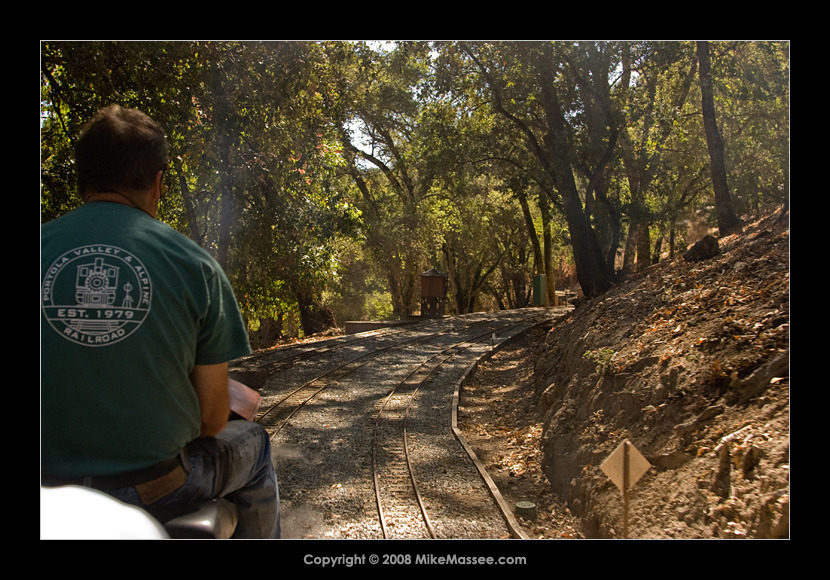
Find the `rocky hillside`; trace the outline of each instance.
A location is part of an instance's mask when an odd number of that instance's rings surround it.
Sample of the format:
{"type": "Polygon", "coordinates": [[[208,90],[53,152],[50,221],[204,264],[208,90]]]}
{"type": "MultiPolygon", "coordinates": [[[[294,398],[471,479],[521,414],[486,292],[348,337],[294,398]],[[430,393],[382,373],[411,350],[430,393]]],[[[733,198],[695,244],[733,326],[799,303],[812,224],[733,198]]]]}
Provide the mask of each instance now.
{"type": "Polygon", "coordinates": [[[536,355],[534,383],[542,414],[542,468],[553,489],[581,522],[583,538],[622,538],[624,520],[622,494],[599,466],[627,438],[652,466],[631,490],[627,532],[629,538],[787,538],[789,533],[789,225],[769,216],[745,227],[743,233],[720,239],[715,257],[689,262],[681,258],[657,264],[602,296],[577,307],[551,329],[536,355]]]}

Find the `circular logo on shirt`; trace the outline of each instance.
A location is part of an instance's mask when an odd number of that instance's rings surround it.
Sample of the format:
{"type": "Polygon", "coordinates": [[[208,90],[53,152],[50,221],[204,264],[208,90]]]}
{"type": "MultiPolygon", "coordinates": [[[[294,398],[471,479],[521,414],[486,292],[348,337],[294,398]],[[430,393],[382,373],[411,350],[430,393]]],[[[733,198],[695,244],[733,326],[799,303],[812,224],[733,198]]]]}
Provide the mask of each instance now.
{"type": "Polygon", "coordinates": [[[124,339],[137,330],[149,313],[151,301],[151,284],[149,275],[141,261],[134,255],[120,248],[109,245],[89,245],[76,248],[65,253],[55,260],[44,275],[41,289],[43,314],[51,327],[65,339],[89,347],[107,346],[124,339]]]}

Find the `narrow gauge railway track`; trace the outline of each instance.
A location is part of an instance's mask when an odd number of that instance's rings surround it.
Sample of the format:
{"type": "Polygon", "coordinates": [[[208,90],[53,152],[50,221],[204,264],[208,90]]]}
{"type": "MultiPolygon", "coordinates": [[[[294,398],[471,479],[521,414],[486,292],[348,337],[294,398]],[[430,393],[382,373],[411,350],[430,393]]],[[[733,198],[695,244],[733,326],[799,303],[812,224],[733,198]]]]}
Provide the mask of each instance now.
{"type": "Polygon", "coordinates": [[[342,336],[325,340],[320,343],[308,343],[286,346],[273,350],[257,353],[235,361],[233,370],[242,374],[249,373],[261,376],[266,376],[280,371],[307,359],[318,357],[373,340],[380,336],[397,334],[405,331],[395,328],[377,330],[354,335],[342,336]]]}
{"type": "MultiPolygon", "coordinates": [[[[371,362],[380,356],[395,350],[402,350],[433,339],[438,335],[447,335],[458,332],[459,328],[452,328],[436,334],[416,335],[405,340],[375,349],[346,362],[320,375],[291,391],[275,403],[271,404],[259,412],[256,421],[267,428],[273,440],[289,419],[303,407],[327,388],[339,380],[371,362]]],[[[492,319],[486,319],[473,322],[460,330],[469,330],[477,326],[492,324],[492,319]]],[[[280,365],[280,369],[287,368],[301,359],[292,357],[280,365]]],[[[321,351],[302,353],[302,359],[308,358],[313,355],[319,355],[321,351]]],[[[275,363],[268,363],[268,367],[273,371],[275,363]]],[[[342,348],[346,345],[338,345],[333,348],[342,348]]],[[[492,333],[492,328],[486,334],[492,333]]],[[[324,349],[323,352],[334,349],[324,349]]]]}
{"type": "Polygon", "coordinates": [[[373,480],[380,524],[384,540],[396,537],[399,529],[403,537],[438,538],[423,498],[410,454],[407,429],[409,414],[418,391],[427,384],[445,362],[477,343],[485,342],[492,334],[487,332],[464,343],[457,344],[436,354],[410,373],[382,402],[376,416],[372,444],[372,458],[373,480]]]}
{"type": "Polygon", "coordinates": [[[496,538],[511,534],[503,506],[493,502],[486,474],[477,469],[452,428],[454,393],[460,381],[478,360],[494,351],[495,346],[517,335],[516,327],[529,328],[551,317],[549,312],[522,312],[442,321],[438,324],[418,325],[387,339],[354,344],[355,349],[330,349],[324,358],[304,361],[269,378],[264,394],[265,401],[280,399],[276,404],[268,404],[257,419],[269,431],[275,450],[288,537],[371,538],[391,537],[496,538]],[[394,491],[410,505],[403,510],[393,506],[387,492],[394,491]],[[387,443],[393,427],[397,427],[397,447],[387,443]],[[405,443],[401,440],[401,420],[409,424],[405,443]],[[409,454],[410,464],[400,461],[409,454]],[[413,477],[419,487],[412,488],[413,477]]]}
{"type": "MultiPolygon", "coordinates": [[[[479,318],[475,315],[464,315],[448,320],[431,319],[426,323],[415,323],[411,326],[381,328],[352,335],[343,335],[314,342],[308,342],[286,345],[258,352],[236,360],[232,365],[233,370],[261,375],[268,375],[290,367],[299,362],[316,357],[336,353],[341,350],[358,348],[362,345],[367,345],[380,339],[394,339],[395,336],[411,334],[411,328],[423,328],[433,325],[449,326],[448,332],[455,330],[462,330],[471,324],[469,320],[479,318]],[[456,323],[461,326],[453,327],[456,323]]],[[[472,324],[484,322],[480,320],[472,324]]]]}

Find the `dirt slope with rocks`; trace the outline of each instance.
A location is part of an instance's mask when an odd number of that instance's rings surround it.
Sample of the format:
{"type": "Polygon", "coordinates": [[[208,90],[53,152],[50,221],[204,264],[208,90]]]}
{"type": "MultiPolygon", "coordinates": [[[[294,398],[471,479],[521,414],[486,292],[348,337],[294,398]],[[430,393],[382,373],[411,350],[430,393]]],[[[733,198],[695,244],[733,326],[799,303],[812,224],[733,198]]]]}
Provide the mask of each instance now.
{"type": "Polygon", "coordinates": [[[523,521],[531,537],[628,538],[789,538],[789,225],[769,216],[746,225],[742,233],[719,239],[717,256],[691,263],[680,257],[659,263],[564,316],[531,347],[507,349],[483,365],[465,388],[464,428],[507,498],[533,498],[541,510],[535,521],[523,521]],[[629,440],[651,465],[630,492],[628,519],[624,517],[622,493],[599,467],[624,440],[629,440]]]}

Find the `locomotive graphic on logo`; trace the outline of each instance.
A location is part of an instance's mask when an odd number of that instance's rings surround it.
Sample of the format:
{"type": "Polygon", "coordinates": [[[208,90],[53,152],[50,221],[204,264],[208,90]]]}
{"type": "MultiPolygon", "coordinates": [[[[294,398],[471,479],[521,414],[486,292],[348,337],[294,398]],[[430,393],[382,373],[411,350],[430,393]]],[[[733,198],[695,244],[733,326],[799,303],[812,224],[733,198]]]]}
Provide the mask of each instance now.
{"type": "Polygon", "coordinates": [[[86,264],[77,266],[76,299],[78,305],[89,306],[112,306],[115,300],[118,275],[118,268],[104,265],[103,258],[96,258],[92,264],[86,264]]]}
{"type": "Polygon", "coordinates": [[[51,327],[67,340],[86,346],[96,347],[109,345],[124,339],[137,330],[149,312],[151,300],[151,285],[149,275],[142,263],[136,256],[120,248],[107,245],[95,245],[76,248],[64,254],[56,260],[45,273],[42,285],[42,311],[51,327]]]}

